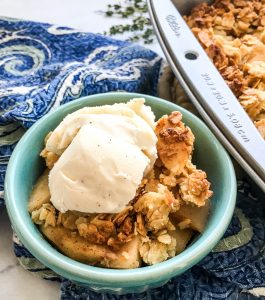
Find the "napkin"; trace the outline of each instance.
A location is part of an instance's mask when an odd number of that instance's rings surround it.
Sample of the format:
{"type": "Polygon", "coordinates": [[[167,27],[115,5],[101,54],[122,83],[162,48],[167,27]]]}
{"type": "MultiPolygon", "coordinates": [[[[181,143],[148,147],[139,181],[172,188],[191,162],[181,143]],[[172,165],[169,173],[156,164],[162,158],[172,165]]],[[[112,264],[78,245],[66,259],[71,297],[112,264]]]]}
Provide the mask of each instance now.
{"type": "Polygon", "coordinates": [[[100,35],[79,32],[72,29],[33,22],[2,18],[0,22],[0,133],[1,137],[0,148],[0,204],[3,204],[3,188],[5,172],[9,158],[16,144],[25,131],[39,119],[53,109],[63,104],[83,96],[114,91],[144,92],[152,95],[156,95],[159,76],[163,66],[163,60],[153,52],[135,44],[116,40],[100,35]]]}
{"type": "MultiPolygon", "coordinates": [[[[168,90],[172,81],[163,89],[159,86],[164,79],[164,61],[150,50],[128,42],[114,40],[104,36],[87,33],[82,33],[72,29],[33,22],[0,18],[0,133],[1,137],[0,158],[0,190],[3,190],[4,176],[8,160],[16,144],[25,131],[46,113],[62,104],[86,95],[114,91],[142,92],[147,94],[156,95],[158,90],[168,90]]],[[[245,181],[238,182],[238,192],[237,207],[230,225],[223,238],[215,248],[205,259],[182,275],[174,278],[162,287],[150,290],[140,294],[116,295],[95,293],[87,288],[78,286],[66,279],[59,276],[35,259],[14,234],[14,251],[20,262],[27,270],[47,280],[55,280],[60,283],[61,291],[61,299],[121,299],[125,300],[134,299],[142,300],[149,299],[252,299],[260,298],[265,300],[265,229],[264,194],[258,192],[258,187],[245,181]]]]}

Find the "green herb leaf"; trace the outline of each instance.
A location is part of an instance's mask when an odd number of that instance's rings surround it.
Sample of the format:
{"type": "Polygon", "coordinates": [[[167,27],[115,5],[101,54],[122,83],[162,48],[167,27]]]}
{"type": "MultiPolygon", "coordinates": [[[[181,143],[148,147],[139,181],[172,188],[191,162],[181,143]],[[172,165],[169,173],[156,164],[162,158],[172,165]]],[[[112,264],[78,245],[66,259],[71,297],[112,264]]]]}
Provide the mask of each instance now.
{"type": "Polygon", "coordinates": [[[134,42],[142,40],[146,44],[151,44],[154,40],[154,33],[148,13],[148,9],[147,5],[146,0],[126,0],[122,3],[118,0],[118,4],[108,4],[107,7],[108,8],[104,13],[108,18],[113,16],[128,19],[129,23],[127,24],[120,24],[110,27],[109,31],[102,33],[105,35],[114,35],[124,33],[131,33],[128,39],[129,40],[134,42]]]}

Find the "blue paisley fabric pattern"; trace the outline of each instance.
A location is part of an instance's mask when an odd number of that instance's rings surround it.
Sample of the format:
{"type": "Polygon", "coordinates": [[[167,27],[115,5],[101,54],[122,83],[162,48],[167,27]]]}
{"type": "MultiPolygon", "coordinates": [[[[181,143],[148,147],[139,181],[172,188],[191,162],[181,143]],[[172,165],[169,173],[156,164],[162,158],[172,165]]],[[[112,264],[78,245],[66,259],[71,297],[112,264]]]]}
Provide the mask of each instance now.
{"type": "Polygon", "coordinates": [[[0,137],[1,141],[0,148],[0,194],[3,204],[3,185],[6,168],[10,155],[16,144],[27,128],[51,110],[63,104],[83,96],[114,91],[143,92],[155,95],[158,79],[163,66],[163,60],[152,51],[131,43],[115,40],[99,35],[77,32],[68,28],[11,19],[2,19],[0,21],[0,137]]]}
{"type": "MultiPolygon", "coordinates": [[[[113,91],[121,91],[142,92],[147,94],[156,95],[159,77],[163,69],[164,63],[154,52],[131,43],[115,40],[99,35],[78,32],[68,28],[12,19],[0,18],[0,188],[3,205],[3,186],[6,167],[10,156],[16,144],[27,128],[48,112],[62,104],[71,101],[82,96],[113,91]]],[[[14,251],[20,262],[27,270],[38,275],[44,279],[58,281],[61,286],[61,299],[96,300],[127,300],[132,299],[136,300],[161,299],[173,300],[180,299],[229,299],[265,299],[265,219],[264,194],[254,195],[256,187],[251,186],[246,182],[239,182],[237,207],[231,223],[224,237],[211,253],[197,265],[179,277],[174,278],[162,287],[150,290],[141,294],[131,294],[120,296],[108,294],[98,294],[86,288],[77,286],[73,283],[59,276],[36,260],[22,244],[14,233],[14,251]]]]}

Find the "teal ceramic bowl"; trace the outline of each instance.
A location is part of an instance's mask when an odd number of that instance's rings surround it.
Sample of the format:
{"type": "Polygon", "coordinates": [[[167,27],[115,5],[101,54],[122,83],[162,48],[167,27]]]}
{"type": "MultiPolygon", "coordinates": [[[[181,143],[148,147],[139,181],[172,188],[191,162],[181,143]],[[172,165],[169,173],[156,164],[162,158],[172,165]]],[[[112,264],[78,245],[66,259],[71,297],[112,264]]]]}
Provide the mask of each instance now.
{"type": "Polygon", "coordinates": [[[222,237],[231,219],[234,210],[236,195],[236,181],[233,166],[227,153],[204,123],[195,116],[184,109],[172,103],[151,96],[129,93],[109,93],[85,97],[65,105],[53,111],[41,119],[27,131],[16,147],[9,162],[5,183],[5,196],[7,209],[14,229],[23,243],[34,256],[45,265],[59,274],[81,285],[85,285],[96,291],[118,293],[142,292],[149,288],[157,287],[166,283],[171,277],[179,275],[197,263],[208,254],[222,237]],[[185,123],[192,129],[196,139],[195,144],[194,161],[198,167],[206,171],[211,182],[214,193],[212,200],[212,210],[205,231],[200,235],[180,254],[164,262],[151,266],[127,270],[106,269],[82,264],[65,256],[59,252],[47,242],[32,221],[27,211],[27,203],[33,185],[44,168],[43,160],[38,156],[43,146],[43,139],[49,131],[54,129],[66,115],[85,106],[101,105],[127,101],[136,97],[144,97],[147,104],[151,106],[157,118],[178,109],[183,115],[185,123]]]}

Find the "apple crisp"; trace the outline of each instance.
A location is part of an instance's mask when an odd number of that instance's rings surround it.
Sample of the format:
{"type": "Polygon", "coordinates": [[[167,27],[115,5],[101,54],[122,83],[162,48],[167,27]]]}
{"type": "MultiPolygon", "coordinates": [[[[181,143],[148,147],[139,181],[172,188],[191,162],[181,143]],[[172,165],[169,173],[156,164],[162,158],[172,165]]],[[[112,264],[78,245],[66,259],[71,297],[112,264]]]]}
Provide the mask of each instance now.
{"type": "Polygon", "coordinates": [[[157,144],[158,158],[153,168],[143,180],[137,191],[136,195],[120,213],[112,214],[103,213],[93,214],[83,213],[75,211],[60,212],[51,204],[48,183],[48,174],[58,159],[58,155],[53,155],[46,150],[41,152],[41,156],[45,159],[47,168],[38,180],[34,187],[29,200],[28,209],[34,223],[38,225],[44,236],[60,251],[71,258],[87,264],[110,268],[135,268],[145,265],[150,265],[158,263],[173,257],[185,249],[194,234],[203,232],[210,209],[209,199],[213,195],[205,172],[196,168],[192,161],[192,157],[194,142],[194,136],[190,129],[182,121],[182,115],[178,112],[173,112],[169,115],[161,117],[156,124],[155,131],[158,140],[157,144]]]}
{"type": "Polygon", "coordinates": [[[203,47],[237,98],[252,120],[263,137],[265,138],[265,55],[265,5],[264,1],[258,0],[217,0],[210,4],[202,3],[194,8],[189,16],[184,17],[188,25],[203,47]]]}

